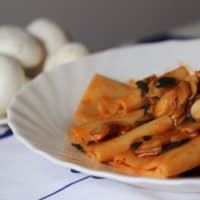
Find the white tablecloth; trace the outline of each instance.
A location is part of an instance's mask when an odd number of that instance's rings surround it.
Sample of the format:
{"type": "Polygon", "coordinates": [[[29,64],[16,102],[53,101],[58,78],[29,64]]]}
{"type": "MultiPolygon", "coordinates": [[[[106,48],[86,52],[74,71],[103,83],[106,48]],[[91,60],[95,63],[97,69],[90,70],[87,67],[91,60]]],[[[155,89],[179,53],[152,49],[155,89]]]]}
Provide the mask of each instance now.
{"type": "MultiPolygon", "coordinates": [[[[55,165],[37,154],[33,153],[18,141],[9,131],[5,132],[5,129],[0,128],[0,200],[11,200],[15,199],[23,200],[48,199],[69,200],[73,199],[74,200],[78,199],[91,200],[113,199],[118,200],[178,200],[176,199],[185,200],[200,200],[200,193],[176,193],[164,192],[140,188],[131,186],[118,182],[102,178],[94,177],[80,173],[76,173],[69,169],[55,165]]],[[[191,36],[192,30],[192,26],[182,28],[183,32],[183,36],[191,36]]],[[[196,36],[200,36],[200,25],[195,25],[194,27],[196,36]]],[[[172,31],[172,33],[181,34],[181,28],[172,31]]]]}
{"type": "Polygon", "coordinates": [[[0,139],[0,200],[12,200],[16,199],[23,200],[49,199],[62,200],[77,200],[75,199],[94,200],[112,199],[119,200],[128,200],[132,199],[137,200],[175,200],[179,199],[184,200],[200,200],[200,193],[183,193],[185,194],[164,192],[140,188],[131,186],[107,179],[95,177],[80,173],[76,173],[69,169],[55,165],[37,154],[33,153],[18,141],[13,135],[8,134],[0,139]]]}

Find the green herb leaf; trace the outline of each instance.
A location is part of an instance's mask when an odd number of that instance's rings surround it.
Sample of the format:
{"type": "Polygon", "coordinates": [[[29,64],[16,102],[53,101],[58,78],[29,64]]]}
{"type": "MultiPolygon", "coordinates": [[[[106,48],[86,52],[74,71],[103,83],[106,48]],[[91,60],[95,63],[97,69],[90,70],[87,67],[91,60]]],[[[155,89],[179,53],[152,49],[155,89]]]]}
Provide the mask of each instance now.
{"type": "Polygon", "coordinates": [[[91,145],[96,144],[96,142],[91,140],[89,142],[88,140],[87,146],[91,145]]]}
{"type": "Polygon", "coordinates": [[[82,152],[84,152],[83,147],[79,144],[72,144],[72,146],[76,148],[78,150],[82,152]]]}
{"type": "Polygon", "coordinates": [[[140,141],[136,141],[138,142],[133,142],[135,143],[131,144],[131,149],[136,150],[138,148],[140,148],[138,147],[142,145],[142,142],[140,141]]]}
{"type": "Polygon", "coordinates": [[[168,151],[168,150],[172,150],[173,149],[181,146],[185,144],[191,140],[190,138],[186,138],[179,141],[173,142],[168,143],[163,145],[162,149],[162,153],[168,151]]]}
{"type": "Polygon", "coordinates": [[[159,88],[169,88],[175,86],[177,82],[175,78],[171,77],[163,77],[159,78],[156,82],[156,87],[159,88]]]}
{"type": "Polygon", "coordinates": [[[148,92],[149,88],[148,89],[148,84],[143,81],[137,81],[136,83],[137,87],[141,89],[141,95],[143,96],[148,92]]]}
{"type": "Polygon", "coordinates": [[[150,103],[148,99],[146,99],[144,105],[144,114],[147,114],[150,107],[150,103]]]}
{"type": "Polygon", "coordinates": [[[143,140],[146,141],[148,141],[152,139],[153,138],[149,135],[145,135],[147,136],[143,136],[143,140]]]}

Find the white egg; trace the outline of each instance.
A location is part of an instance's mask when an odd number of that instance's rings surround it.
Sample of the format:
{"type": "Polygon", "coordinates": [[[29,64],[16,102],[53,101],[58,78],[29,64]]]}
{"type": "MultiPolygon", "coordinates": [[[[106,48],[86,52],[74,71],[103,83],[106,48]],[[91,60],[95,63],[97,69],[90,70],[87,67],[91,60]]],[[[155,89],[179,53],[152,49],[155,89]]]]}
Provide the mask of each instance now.
{"type": "Polygon", "coordinates": [[[64,64],[69,63],[78,59],[89,54],[89,52],[87,48],[82,44],[81,43],[77,43],[73,42],[74,43],[68,43],[63,46],[53,53],[52,55],[48,56],[45,62],[44,69],[44,71],[49,71],[56,67],[57,67],[64,64]]]}
{"type": "Polygon", "coordinates": [[[21,28],[15,26],[11,26],[5,25],[7,26],[0,26],[0,52],[1,54],[5,54],[11,56],[15,58],[22,63],[25,68],[32,68],[37,67],[44,61],[46,54],[45,56],[45,51],[44,47],[39,40],[32,35],[27,31],[21,28]]]}
{"type": "Polygon", "coordinates": [[[48,54],[50,54],[59,48],[70,40],[69,38],[70,38],[60,26],[51,20],[46,18],[39,18],[30,23],[27,27],[27,30],[41,41],[44,45],[48,54]]]}
{"type": "Polygon", "coordinates": [[[24,72],[20,64],[18,61],[11,57],[4,55],[0,55],[0,117],[5,116],[6,114],[6,109],[11,99],[21,87],[27,81],[25,77],[24,72]]]}

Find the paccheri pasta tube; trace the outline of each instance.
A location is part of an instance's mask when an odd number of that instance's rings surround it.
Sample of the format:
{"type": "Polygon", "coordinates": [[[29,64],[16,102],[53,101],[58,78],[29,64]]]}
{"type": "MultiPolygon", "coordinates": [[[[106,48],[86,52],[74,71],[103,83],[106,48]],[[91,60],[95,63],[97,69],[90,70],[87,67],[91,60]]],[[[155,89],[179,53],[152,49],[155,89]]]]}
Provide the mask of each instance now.
{"type": "Polygon", "coordinates": [[[86,122],[104,118],[105,112],[107,111],[107,116],[114,114],[118,111],[114,109],[113,109],[111,113],[109,113],[109,108],[111,107],[115,107],[115,100],[120,98],[128,94],[133,88],[129,86],[126,84],[113,80],[101,75],[97,74],[96,74],[90,83],[84,95],[81,100],[76,112],[75,113],[75,119],[82,122],[86,122]],[[104,109],[105,109],[104,114],[102,111],[104,109]]]}
{"type": "Polygon", "coordinates": [[[123,135],[110,140],[99,144],[88,147],[87,152],[91,157],[100,162],[103,162],[111,160],[116,154],[123,152],[129,149],[132,143],[137,139],[146,135],[152,135],[161,133],[166,131],[172,128],[173,127],[173,123],[171,119],[167,116],[163,116],[161,117],[156,119],[152,121],[138,127],[123,135]]]}
{"type": "Polygon", "coordinates": [[[111,136],[108,134],[117,134],[117,132],[120,128],[120,125],[123,130],[123,128],[127,130],[127,128],[129,129],[135,126],[137,122],[143,118],[144,116],[144,109],[141,109],[125,115],[123,115],[123,114],[112,117],[110,119],[104,120],[99,120],[92,122],[85,123],[80,125],[76,125],[72,127],[71,126],[71,130],[70,139],[73,144],[78,144],[82,146],[83,147],[98,142],[99,140],[103,141],[104,137],[111,136]],[[115,133],[112,132],[115,131],[115,133]],[[114,128],[115,130],[112,129],[114,128]]]}
{"type": "Polygon", "coordinates": [[[200,165],[200,157],[199,159],[200,151],[200,137],[197,137],[192,140],[191,140],[184,144],[184,142],[182,145],[172,149],[172,150],[167,151],[156,157],[147,157],[139,158],[130,150],[121,154],[117,155],[114,159],[115,164],[120,166],[121,167],[127,167],[131,168],[133,173],[137,175],[144,176],[148,176],[152,177],[161,178],[173,177],[186,171],[196,167],[200,165]]]}
{"type": "Polygon", "coordinates": [[[200,71],[190,73],[185,66],[182,65],[175,69],[159,76],[154,74],[143,79],[137,80],[132,79],[126,84],[98,74],[94,76],[85,92],[75,113],[75,118],[79,124],[73,125],[70,129],[70,140],[73,146],[82,151],[91,158],[96,161],[115,166],[126,172],[139,176],[144,176],[160,178],[165,178],[177,176],[182,173],[200,165],[200,111],[200,71]]]}

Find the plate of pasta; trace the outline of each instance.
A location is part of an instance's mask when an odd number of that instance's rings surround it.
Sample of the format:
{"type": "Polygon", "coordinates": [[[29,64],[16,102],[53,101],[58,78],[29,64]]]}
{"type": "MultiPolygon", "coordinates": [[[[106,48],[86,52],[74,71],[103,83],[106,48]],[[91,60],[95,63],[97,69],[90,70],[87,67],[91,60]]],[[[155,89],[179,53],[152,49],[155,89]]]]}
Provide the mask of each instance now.
{"type": "Polygon", "coordinates": [[[185,41],[173,41],[151,44],[132,46],[108,50],[81,59],[76,62],[62,66],[51,72],[43,73],[20,90],[13,99],[7,111],[9,125],[18,139],[33,151],[57,164],[78,170],[85,173],[121,181],[125,183],[153,189],[189,192],[200,192],[200,61],[200,39],[185,41]]]}

